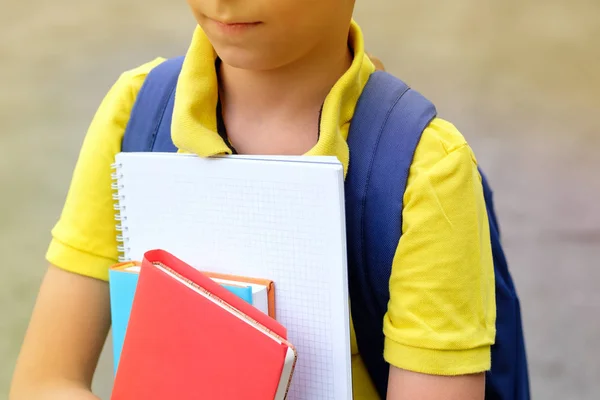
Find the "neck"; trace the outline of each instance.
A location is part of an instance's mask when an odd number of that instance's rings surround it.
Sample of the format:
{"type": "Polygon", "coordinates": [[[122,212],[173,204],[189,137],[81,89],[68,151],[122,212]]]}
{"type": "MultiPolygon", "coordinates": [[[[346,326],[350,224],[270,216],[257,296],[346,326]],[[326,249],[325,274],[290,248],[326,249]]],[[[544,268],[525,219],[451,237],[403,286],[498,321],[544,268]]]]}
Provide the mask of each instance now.
{"type": "Polygon", "coordinates": [[[238,113],[259,118],[267,113],[272,114],[295,116],[318,111],[333,86],[352,64],[352,55],[347,43],[347,36],[342,43],[340,39],[335,43],[316,48],[304,57],[284,66],[270,70],[247,70],[235,68],[222,62],[220,72],[220,84],[221,98],[224,108],[235,109],[238,113]]]}

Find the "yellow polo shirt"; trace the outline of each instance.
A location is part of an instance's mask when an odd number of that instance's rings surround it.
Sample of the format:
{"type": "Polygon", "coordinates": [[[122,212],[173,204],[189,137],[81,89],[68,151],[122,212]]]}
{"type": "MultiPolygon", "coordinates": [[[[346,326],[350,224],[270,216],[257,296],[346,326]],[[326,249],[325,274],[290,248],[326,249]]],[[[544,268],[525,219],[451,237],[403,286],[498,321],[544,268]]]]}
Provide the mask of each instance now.
{"type": "MultiPolygon", "coordinates": [[[[495,337],[495,307],[493,267],[487,217],[476,160],[468,144],[452,124],[437,117],[424,131],[411,167],[404,199],[402,235],[394,260],[390,282],[390,300],[384,321],[385,345],[384,356],[389,363],[400,368],[429,374],[452,375],[480,372],[490,368],[490,347],[495,337]]],[[[54,228],[47,256],[49,262],[66,270],[104,280],[108,280],[108,267],[117,261],[118,256],[111,185],[111,164],[121,147],[121,142],[131,109],[147,74],[165,59],[158,59],[123,73],[107,94],[95,114],[84,141],[61,216],[54,228]]],[[[172,127],[172,139],[180,150],[206,156],[231,152],[217,131],[216,107],[218,94],[214,50],[201,29],[197,28],[184,62],[177,88],[172,127]]],[[[353,64],[331,90],[323,106],[318,143],[306,154],[337,156],[347,170],[349,154],[346,138],[357,101],[374,67],[364,52],[362,33],[356,24],[352,23],[349,42],[355,54],[353,64]]],[[[352,329],[353,385],[355,399],[376,399],[377,395],[359,354],[352,329]]]]}

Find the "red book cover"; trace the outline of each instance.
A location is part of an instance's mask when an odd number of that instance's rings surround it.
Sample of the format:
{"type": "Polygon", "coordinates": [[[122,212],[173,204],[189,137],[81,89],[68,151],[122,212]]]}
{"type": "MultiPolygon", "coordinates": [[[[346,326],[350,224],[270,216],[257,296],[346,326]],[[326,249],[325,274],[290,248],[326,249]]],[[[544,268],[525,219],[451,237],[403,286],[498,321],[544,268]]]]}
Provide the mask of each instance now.
{"type": "Polygon", "coordinates": [[[199,271],[165,251],[155,250],[146,253],[143,261],[111,400],[215,399],[230,400],[236,399],[259,400],[285,399],[296,359],[295,349],[286,339],[286,329],[275,320],[239,298],[199,271]]]}

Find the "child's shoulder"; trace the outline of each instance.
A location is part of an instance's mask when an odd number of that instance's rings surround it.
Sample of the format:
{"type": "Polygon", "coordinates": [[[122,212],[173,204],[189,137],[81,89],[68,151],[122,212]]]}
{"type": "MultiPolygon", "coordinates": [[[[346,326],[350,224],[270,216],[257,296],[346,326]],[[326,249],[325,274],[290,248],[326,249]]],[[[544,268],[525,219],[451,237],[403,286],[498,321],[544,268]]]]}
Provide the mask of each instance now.
{"type": "Polygon", "coordinates": [[[167,59],[158,57],[152,60],[131,68],[120,73],[118,77],[111,85],[109,89],[105,94],[97,110],[91,125],[88,130],[88,137],[98,137],[98,140],[104,141],[107,137],[111,137],[115,140],[120,140],[126,125],[128,116],[137,98],[139,92],[146,78],[151,71],[167,59]],[[115,135],[111,135],[107,131],[111,131],[115,135]]]}
{"type": "Polygon", "coordinates": [[[143,79],[156,67],[168,59],[161,57],[157,57],[152,60],[148,61],[137,66],[131,68],[122,72],[120,78],[128,80],[143,79]]]}
{"type": "Polygon", "coordinates": [[[431,122],[424,130],[419,143],[416,149],[413,162],[413,170],[425,171],[436,166],[445,161],[449,168],[456,167],[457,163],[473,167],[477,167],[477,161],[473,152],[469,144],[463,135],[454,124],[440,117],[436,117],[431,122]]]}
{"type": "Polygon", "coordinates": [[[152,60],[131,68],[122,72],[113,86],[113,90],[119,91],[119,89],[126,90],[133,90],[134,95],[140,89],[149,73],[156,67],[167,60],[162,57],[157,57],[152,60]]]}
{"type": "Polygon", "coordinates": [[[449,154],[461,147],[468,146],[466,139],[456,126],[451,122],[440,117],[435,117],[423,132],[422,141],[429,142],[433,145],[441,146],[445,154],[449,154]]]}

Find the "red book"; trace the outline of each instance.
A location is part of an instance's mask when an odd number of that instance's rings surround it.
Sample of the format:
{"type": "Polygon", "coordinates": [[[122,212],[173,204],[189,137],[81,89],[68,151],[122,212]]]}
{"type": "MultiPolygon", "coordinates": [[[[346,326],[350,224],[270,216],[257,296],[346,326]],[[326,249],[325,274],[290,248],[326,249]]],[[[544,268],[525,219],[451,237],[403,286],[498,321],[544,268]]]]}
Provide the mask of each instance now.
{"type": "Polygon", "coordinates": [[[116,400],[190,399],[259,400],[285,399],[297,357],[295,349],[286,339],[286,329],[275,320],[238,297],[202,273],[165,251],[153,250],[146,253],[143,261],[111,399],[116,400]]]}

